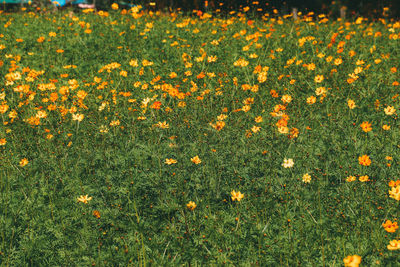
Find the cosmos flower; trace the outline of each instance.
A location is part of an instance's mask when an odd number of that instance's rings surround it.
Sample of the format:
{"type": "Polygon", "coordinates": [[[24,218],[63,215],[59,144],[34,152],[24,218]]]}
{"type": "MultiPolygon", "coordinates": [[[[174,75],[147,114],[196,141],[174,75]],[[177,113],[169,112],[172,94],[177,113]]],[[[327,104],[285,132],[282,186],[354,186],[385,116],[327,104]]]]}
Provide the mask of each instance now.
{"type": "Polygon", "coordinates": [[[193,211],[197,206],[195,203],[196,202],[191,201],[186,205],[187,207],[187,208],[193,211]]]}
{"type": "Polygon", "coordinates": [[[232,190],[231,193],[231,197],[232,201],[235,201],[236,200],[240,202],[241,200],[244,196],[244,194],[243,194],[239,191],[235,192],[237,191],[232,190]]]}
{"type": "Polygon", "coordinates": [[[87,204],[88,202],[88,201],[92,200],[92,197],[88,197],[88,195],[83,196],[82,194],[78,199],[77,197],[78,202],[83,202],[81,203],[87,204]]]}
{"type": "Polygon", "coordinates": [[[200,164],[201,163],[201,159],[196,155],[196,156],[190,159],[194,164],[200,164]]]}
{"type": "Polygon", "coordinates": [[[361,156],[358,158],[359,162],[359,164],[365,166],[369,166],[371,163],[371,161],[368,155],[365,155],[361,156]]]}
{"type": "Polygon", "coordinates": [[[283,167],[286,168],[292,168],[294,166],[294,162],[293,159],[290,158],[288,159],[285,158],[283,163],[282,164],[283,167]]]}
{"type": "Polygon", "coordinates": [[[20,160],[19,165],[20,167],[24,167],[25,166],[29,163],[28,159],[24,158],[20,160]]]}
{"type": "Polygon", "coordinates": [[[390,242],[388,246],[387,244],[387,249],[390,250],[396,250],[400,249],[400,240],[393,240],[391,241],[390,242]]]}
{"type": "Polygon", "coordinates": [[[169,165],[177,163],[177,160],[170,158],[171,159],[167,159],[169,158],[165,159],[165,163],[169,165]]]}
{"type": "Polygon", "coordinates": [[[361,257],[357,255],[350,255],[343,259],[343,261],[345,265],[345,267],[358,267],[361,262],[361,257]]]}
{"type": "Polygon", "coordinates": [[[391,220],[386,220],[386,222],[382,224],[382,228],[383,226],[385,230],[390,233],[394,233],[398,228],[398,224],[397,222],[393,222],[393,224],[391,220]]]}
{"type": "Polygon", "coordinates": [[[304,183],[310,183],[311,181],[311,176],[307,173],[303,175],[302,180],[304,183]]]}

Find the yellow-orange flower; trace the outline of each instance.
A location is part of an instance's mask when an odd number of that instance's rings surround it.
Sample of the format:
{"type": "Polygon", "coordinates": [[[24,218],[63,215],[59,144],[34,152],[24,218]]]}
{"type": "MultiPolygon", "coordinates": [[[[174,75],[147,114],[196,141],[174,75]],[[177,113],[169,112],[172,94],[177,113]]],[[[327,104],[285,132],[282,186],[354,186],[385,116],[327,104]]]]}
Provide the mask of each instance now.
{"type": "Polygon", "coordinates": [[[354,176],[348,176],[346,179],[347,182],[352,182],[356,180],[356,177],[354,176]]]}
{"type": "Polygon", "coordinates": [[[89,200],[90,201],[92,198],[93,197],[88,197],[88,195],[83,196],[82,194],[78,199],[77,197],[78,202],[83,202],[81,203],[87,204],[89,200]]]}
{"type": "Polygon", "coordinates": [[[360,182],[365,182],[369,181],[369,176],[367,175],[362,175],[364,176],[360,176],[359,179],[360,182]]]}
{"type": "Polygon", "coordinates": [[[384,111],[386,115],[393,115],[396,111],[396,110],[393,106],[389,106],[385,108],[384,111]]]}
{"type": "Polygon", "coordinates": [[[200,164],[201,163],[201,159],[196,155],[195,157],[191,158],[191,161],[196,164],[200,164]]]}
{"type": "Polygon", "coordinates": [[[244,197],[244,193],[243,195],[240,191],[235,192],[237,191],[232,190],[231,193],[231,197],[232,201],[238,200],[236,201],[242,201],[240,200],[244,197]]]}
{"type": "Polygon", "coordinates": [[[396,186],[391,188],[391,190],[389,190],[389,196],[394,199],[398,201],[400,201],[400,185],[398,185],[396,186]]]}
{"type": "Polygon", "coordinates": [[[396,250],[400,249],[400,240],[392,240],[387,247],[388,250],[396,250]]]}
{"type": "Polygon", "coordinates": [[[357,255],[350,255],[343,259],[343,260],[345,267],[358,267],[361,262],[361,257],[357,255]]]}
{"type": "Polygon", "coordinates": [[[386,222],[382,224],[382,228],[383,226],[385,230],[390,233],[394,233],[398,228],[398,224],[397,222],[393,222],[393,224],[391,220],[387,220],[386,222]]]}
{"type": "Polygon", "coordinates": [[[363,122],[360,126],[364,132],[368,132],[372,130],[371,124],[367,121],[363,122]]]}
{"type": "Polygon", "coordinates": [[[24,158],[20,160],[19,165],[22,167],[26,166],[29,162],[28,159],[24,158]]]}
{"type": "Polygon", "coordinates": [[[350,109],[354,109],[356,106],[355,101],[354,101],[350,99],[347,101],[348,106],[350,109]]]}
{"type": "Polygon", "coordinates": [[[187,207],[187,208],[193,211],[197,206],[195,203],[196,202],[191,201],[186,205],[187,207]]]}
{"type": "Polygon", "coordinates": [[[369,166],[371,164],[371,160],[368,155],[365,155],[361,156],[358,158],[359,162],[359,164],[365,166],[369,166]]]}
{"type": "Polygon", "coordinates": [[[1,138],[0,141],[0,146],[4,146],[7,142],[5,138],[1,138]]]}
{"type": "Polygon", "coordinates": [[[177,163],[177,160],[170,158],[169,160],[168,157],[165,161],[165,163],[169,165],[177,163]]]}
{"type": "Polygon", "coordinates": [[[119,7],[117,3],[113,3],[111,6],[112,9],[114,10],[118,10],[119,7]]]}

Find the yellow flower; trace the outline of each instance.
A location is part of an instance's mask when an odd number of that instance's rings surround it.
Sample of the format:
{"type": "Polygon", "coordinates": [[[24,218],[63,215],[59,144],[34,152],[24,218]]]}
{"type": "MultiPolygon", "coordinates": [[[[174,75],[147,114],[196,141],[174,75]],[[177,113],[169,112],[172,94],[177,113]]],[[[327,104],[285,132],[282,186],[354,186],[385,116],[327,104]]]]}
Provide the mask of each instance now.
{"type": "Polygon", "coordinates": [[[114,10],[118,10],[119,7],[117,3],[113,3],[111,6],[112,9],[114,10]]]}
{"type": "Polygon", "coordinates": [[[371,161],[368,155],[365,155],[361,156],[358,158],[359,162],[359,164],[365,166],[369,166],[371,163],[371,161]]]}
{"type": "Polygon", "coordinates": [[[294,166],[294,163],[293,159],[289,159],[291,158],[287,159],[285,158],[283,163],[282,164],[283,167],[286,168],[290,168],[294,166]]]}
{"type": "Polygon", "coordinates": [[[240,200],[244,197],[244,193],[243,195],[240,191],[237,192],[233,190],[232,189],[231,196],[232,201],[238,200],[236,201],[242,201],[240,200]]]}
{"type": "Polygon", "coordinates": [[[400,249],[400,240],[393,240],[389,242],[391,243],[387,246],[388,251],[389,250],[396,250],[400,249]]]}
{"type": "Polygon", "coordinates": [[[189,160],[193,161],[192,162],[196,164],[200,164],[201,162],[201,160],[197,155],[189,160]]]}
{"type": "Polygon", "coordinates": [[[255,118],[255,122],[258,123],[262,122],[263,120],[264,119],[260,116],[258,116],[255,118]]]}
{"type": "Polygon", "coordinates": [[[7,142],[8,141],[4,138],[1,138],[0,141],[0,146],[4,146],[7,142]]]}
{"type": "Polygon", "coordinates": [[[396,186],[391,188],[391,190],[389,190],[389,196],[394,199],[398,201],[400,201],[400,185],[398,185],[396,186]]]}
{"type": "Polygon", "coordinates": [[[391,220],[387,220],[386,222],[382,224],[382,228],[383,226],[385,230],[386,231],[390,233],[394,233],[398,228],[398,224],[397,222],[393,222],[393,224],[391,220]]]}
{"type": "Polygon", "coordinates": [[[29,162],[28,159],[24,158],[20,160],[19,165],[22,167],[26,166],[29,162]]]}
{"type": "Polygon", "coordinates": [[[302,180],[304,183],[310,183],[311,181],[311,176],[307,173],[303,175],[302,180]]]}
{"type": "Polygon", "coordinates": [[[315,96],[312,96],[308,97],[306,101],[307,103],[307,104],[311,105],[315,103],[316,101],[316,97],[315,96]]]}
{"type": "Polygon", "coordinates": [[[165,163],[169,165],[177,163],[177,160],[170,158],[169,160],[168,157],[165,161],[165,163]]]}
{"type": "Polygon", "coordinates": [[[360,126],[364,132],[368,132],[372,130],[371,124],[367,121],[363,122],[360,126]]]}
{"type": "Polygon", "coordinates": [[[361,257],[357,255],[350,255],[352,256],[347,256],[347,257],[343,259],[343,261],[345,265],[345,267],[358,267],[361,262],[361,257]]]}
{"type": "Polygon", "coordinates": [[[354,176],[348,176],[346,179],[347,182],[352,182],[356,180],[356,177],[354,176]]]}
{"type": "Polygon", "coordinates": [[[197,206],[195,203],[196,202],[191,201],[186,205],[187,207],[187,208],[193,211],[197,206]]]}
{"type": "Polygon", "coordinates": [[[349,99],[347,102],[348,106],[350,109],[354,109],[356,106],[355,102],[353,100],[349,99]]]}
{"type": "Polygon", "coordinates": [[[324,80],[324,76],[322,75],[319,75],[315,76],[314,80],[316,83],[320,83],[324,80]]]}
{"type": "Polygon", "coordinates": [[[382,129],[386,131],[390,130],[390,125],[384,125],[383,124],[382,129]]]}
{"type": "Polygon", "coordinates": [[[88,195],[83,196],[82,194],[78,199],[77,197],[78,202],[83,202],[81,203],[87,204],[89,200],[90,201],[92,198],[93,197],[88,197],[88,195]]]}
{"type": "Polygon", "coordinates": [[[365,176],[360,176],[359,179],[360,182],[365,182],[369,181],[369,176],[367,175],[363,175],[365,176]]]}
{"type": "Polygon", "coordinates": [[[384,111],[386,115],[393,115],[396,111],[396,110],[393,106],[389,106],[385,108],[384,111]]]}
{"type": "Polygon", "coordinates": [[[84,114],[80,114],[76,113],[78,114],[73,114],[72,117],[72,119],[78,121],[79,122],[83,120],[84,116],[84,114]]]}

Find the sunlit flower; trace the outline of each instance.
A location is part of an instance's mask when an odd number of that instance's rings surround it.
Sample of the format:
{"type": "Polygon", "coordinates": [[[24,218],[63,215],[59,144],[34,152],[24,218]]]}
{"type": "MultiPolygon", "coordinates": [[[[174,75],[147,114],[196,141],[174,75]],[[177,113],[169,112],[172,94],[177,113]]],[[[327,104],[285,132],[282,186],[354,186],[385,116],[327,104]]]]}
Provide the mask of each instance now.
{"type": "Polygon", "coordinates": [[[393,115],[396,111],[396,109],[392,106],[387,106],[384,110],[385,114],[388,115],[393,115]]]}
{"type": "Polygon", "coordinates": [[[355,102],[353,100],[349,99],[347,102],[348,106],[350,109],[354,109],[356,106],[355,102]]]}
{"type": "Polygon", "coordinates": [[[385,230],[386,231],[390,233],[394,233],[398,228],[398,224],[397,222],[393,222],[393,224],[391,220],[386,220],[386,222],[382,224],[382,228],[383,226],[385,230]]]}
{"type": "Polygon", "coordinates": [[[364,176],[360,176],[359,179],[360,182],[365,182],[369,181],[369,176],[367,175],[362,175],[364,176]]]}
{"type": "Polygon", "coordinates": [[[324,80],[324,76],[322,75],[319,75],[315,76],[314,80],[316,83],[320,83],[324,80]]]}
{"type": "Polygon", "coordinates": [[[391,187],[391,190],[389,190],[389,196],[394,199],[398,201],[400,201],[400,185],[396,185],[398,186],[391,187]]]}
{"type": "Polygon", "coordinates": [[[167,159],[169,158],[165,159],[165,163],[169,165],[177,163],[177,160],[170,158],[171,159],[167,159]]]}
{"type": "Polygon", "coordinates": [[[20,160],[19,165],[20,167],[24,167],[25,166],[29,163],[28,159],[24,158],[20,160]]]}
{"type": "Polygon", "coordinates": [[[84,114],[75,113],[77,114],[72,114],[72,119],[77,121],[79,122],[83,120],[84,118],[84,114]]]}
{"type": "Polygon", "coordinates": [[[6,138],[1,138],[0,141],[0,146],[2,146],[6,145],[7,141],[6,138]]]}
{"type": "Polygon", "coordinates": [[[231,193],[231,197],[232,201],[238,200],[236,201],[242,201],[240,200],[244,197],[244,193],[243,195],[240,191],[235,192],[237,191],[232,190],[231,193]]]}
{"type": "Polygon", "coordinates": [[[190,201],[188,201],[190,202],[186,205],[188,209],[192,210],[192,211],[198,206],[194,203],[196,202],[190,201]]]}
{"type": "Polygon", "coordinates": [[[82,194],[78,199],[77,197],[78,202],[83,202],[81,203],[87,204],[88,202],[88,201],[92,200],[92,197],[88,197],[88,195],[83,196],[82,194]]]}
{"type": "Polygon", "coordinates": [[[371,124],[367,121],[363,122],[360,126],[364,132],[368,132],[372,130],[371,124]]]}
{"type": "Polygon", "coordinates": [[[356,177],[354,176],[348,176],[346,179],[347,182],[352,182],[356,180],[356,177]]]}
{"type": "Polygon", "coordinates": [[[302,180],[304,183],[310,183],[311,181],[311,176],[307,173],[303,175],[302,180]]]}
{"type": "Polygon", "coordinates": [[[386,131],[390,130],[391,126],[390,125],[386,125],[386,124],[382,126],[382,129],[386,131]]]}
{"type": "Polygon", "coordinates": [[[343,259],[343,260],[345,267],[358,267],[361,262],[361,257],[357,255],[350,255],[343,259]]]}
{"type": "Polygon", "coordinates": [[[312,96],[308,97],[306,101],[307,103],[307,104],[311,105],[315,103],[316,101],[316,97],[315,96],[312,96]]]}
{"type": "Polygon", "coordinates": [[[196,164],[200,164],[201,162],[201,160],[197,155],[189,160],[193,161],[192,162],[196,164]]]}
{"type": "Polygon", "coordinates": [[[390,250],[396,250],[400,249],[400,240],[393,240],[391,241],[390,242],[388,246],[387,244],[387,249],[390,250]]]}
{"type": "Polygon", "coordinates": [[[365,155],[361,156],[358,158],[359,162],[359,164],[365,166],[369,166],[371,163],[371,161],[368,155],[365,155]]]}
{"type": "Polygon", "coordinates": [[[283,163],[282,164],[283,167],[286,168],[292,168],[294,166],[294,162],[293,159],[290,158],[288,159],[285,158],[283,163]]]}

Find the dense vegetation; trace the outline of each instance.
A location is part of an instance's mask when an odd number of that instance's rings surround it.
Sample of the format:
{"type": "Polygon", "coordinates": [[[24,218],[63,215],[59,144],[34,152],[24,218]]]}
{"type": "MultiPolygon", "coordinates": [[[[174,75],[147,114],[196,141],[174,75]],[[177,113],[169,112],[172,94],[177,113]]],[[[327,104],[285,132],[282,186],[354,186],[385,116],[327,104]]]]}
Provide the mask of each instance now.
{"type": "Polygon", "coordinates": [[[116,3],[111,11],[20,12],[0,15],[0,112],[2,123],[0,130],[0,265],[22,266],[153,265],[214,265],[305,266],[342,265],[357,266],[360,259],[365,266],[395,266],[400,264],[398,226],[400,187],[398,176],[400,158],[398,110],[399,102],[400,23],[383,19],[372,23],[363,17],[347,21],[301,15],[298,20],[273,15],[250,19],[246,9],[223,16],[200,12],[190,17],[178,13],[144,12],[138,7],[121,11],[116,3]]]}

